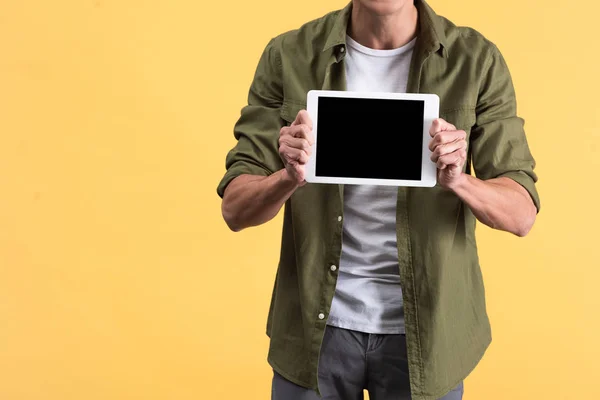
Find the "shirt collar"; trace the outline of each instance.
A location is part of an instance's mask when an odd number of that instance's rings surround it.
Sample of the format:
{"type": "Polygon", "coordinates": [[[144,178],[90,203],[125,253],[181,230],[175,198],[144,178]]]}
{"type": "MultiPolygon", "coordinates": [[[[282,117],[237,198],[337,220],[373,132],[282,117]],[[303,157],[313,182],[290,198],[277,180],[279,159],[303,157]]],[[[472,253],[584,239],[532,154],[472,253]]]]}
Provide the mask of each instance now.
{"type": "MultiPolygon", "coordinates": [[[[433,51],[443,50],[442,54],[447,57],[447,43],[445,34],[441,23],[441,19],[426,2],[425,0],[413,0],[418,10],[419,16],[418,40],[422,40],[428,50],[433,51]]],[[[323,51],[329,50],[334,47],[347,44],[345,42],[349,18],[351,17],[352,3],[350,1],[339,13],[327,38],[323,51]]]]}

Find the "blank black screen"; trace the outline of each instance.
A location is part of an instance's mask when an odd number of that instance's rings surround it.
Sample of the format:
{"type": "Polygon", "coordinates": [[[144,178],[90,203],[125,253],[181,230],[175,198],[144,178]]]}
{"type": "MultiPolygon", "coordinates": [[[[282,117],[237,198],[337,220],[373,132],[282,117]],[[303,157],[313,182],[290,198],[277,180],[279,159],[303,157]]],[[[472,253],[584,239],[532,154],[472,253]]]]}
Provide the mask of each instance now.
{"type": "Polygon", "coordinates": [[[419,100],[375,99],[318,97],[316,169],[316,176],[406,180],[420,180],[421,176],[424,106],[424,102],[419,100]]]}

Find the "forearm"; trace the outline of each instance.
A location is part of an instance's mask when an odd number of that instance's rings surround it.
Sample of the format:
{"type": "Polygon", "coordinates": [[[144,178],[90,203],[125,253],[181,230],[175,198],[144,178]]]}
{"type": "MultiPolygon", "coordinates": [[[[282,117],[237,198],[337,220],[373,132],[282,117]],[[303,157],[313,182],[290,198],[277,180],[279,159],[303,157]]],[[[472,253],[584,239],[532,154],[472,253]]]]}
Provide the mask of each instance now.
{"type": "Polygon", "coordinates": [[[267,177],[252,175],[241,175],[232,180],[225,191],[222,203],[222,212],[227,225],[234,231],[239,231],[246,228],[262,224],[274,218],[298,186],[287,174],[287,170],[283,169],[267,177]]]}
{"type": "Polygon", "coordinates": [[[520,185],[510,178],[502,177],[484,181],[467,174],[463,174],[456,184],[451,188],[472,211],[479,221],[492,228],[510,232],[518,236],[525,236],[533,225],[537,212],[536,208],[527,191],[520,185]]]}

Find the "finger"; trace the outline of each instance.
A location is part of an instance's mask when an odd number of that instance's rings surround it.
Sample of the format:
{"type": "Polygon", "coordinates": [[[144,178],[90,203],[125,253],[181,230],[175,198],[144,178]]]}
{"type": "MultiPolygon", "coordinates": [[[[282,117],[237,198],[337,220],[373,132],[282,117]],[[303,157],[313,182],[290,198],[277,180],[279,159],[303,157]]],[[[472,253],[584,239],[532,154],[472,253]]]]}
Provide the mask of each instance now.
{"type": "Polygon", "coordinates": [[[445,144],[439,145],[435,148],[431,155],[431,160],[435,162],[440,157],[449,154],[458,150],[465,149],[466,151],[467,144],[465,140],[461,139],[456,141],[445,144]]]}
{"type": "Polygon", "coordinates": [[[290,160],[290,161],[294,162],[298,165],[303,165],[307,164],[309,160],[309,156],[305,151],[297,149],[290,148],[288,152],[288,156],[290,160]]]}
{"type": "Polygon", "coordinates": [[[308,126],[311,130],[313,126],[312,121],[307,111],[305,110],[300,110],[297,115],[295,120],[294,121],[291,125],[292,126],[300,125],[304,124],[308,126]]]}
{"type": "Polygon", "coordinates": [[[429,132],[432,137],[437,133],[443,131],[452,131],[456,130],[456,127],[452,124],[448,122],[441,118],[437,118],[435,119],[434,119],[430,128],[429,132]]]}
{"type": "Polygon", "coordinates": [[[466,132],[461,130],[455,130],[453,131],[441,131],[435,134],[435,136],[431,139],[429,143],[429,147],[430,151],[434,151],[437,147],[437,146],[446,144],[466,139],[466,132]]]}
{"type": "Polygon", "coordinates": [[[292,165],[303,165],[309,162],[309,155],[304,151],[300,149],[294,148],[289,147],[284,145],[280,149],[280,153],[285,162],[292,165]]]}
{"type": "Polygon", "coordinates": [[[290,135],[290,129],[292,129],[288,126],[283,126],[280,130],[280,138],[284,136],[286,136],[290,135]]]}
{"type": "Polygon", "coordinates": [[[282,136],[279,140],[280,145],[284,144],[289,147],[299,149],[305,151],[309,155],[312,149],[311,145],[308,140],[302,138],[298,138],[289,136],[282,136]]]}
{"type": "Polygon", "coordinates": [[[458,150],[456,151],[445,155],[438,158],[436,164],[439,169],[444,169],[445,167],[453,165],[459,167],[463,167],[466,157],[466,152],[463,150],[458,150]]]}
{"type": "Polygon", "coordinates": [[[430,128],[429,132],[432,137],[438,132],[441,131],[441,119],[437,118],[438,119],[434,119],[430,127],[430,128]]]}
{"type": "Polygon", "coordinates": [[[289,128],[288,132],[290,136],[307,140],[310,145],[314,144],[315,139],[312,130],[309,126],[303,124],[301,125],[297,125],[289,128]]]}
{"type": "Polygon", "coordinates": [[[314,144],[315,140],[311,129],[306,125],[296,125],[294,126],[285,126],[280,129],[280,139],[287,137],[294,137],[303,139],[308,141],[309,145],[314,144]]]}
{"type": "Polygon", "coordinates": [[[436,161],[438,168],[452,165],[462,167],[466,160],[466,155],[467,153],[465,149],[460,149],[453,152],[439,157],[436,161]]]}

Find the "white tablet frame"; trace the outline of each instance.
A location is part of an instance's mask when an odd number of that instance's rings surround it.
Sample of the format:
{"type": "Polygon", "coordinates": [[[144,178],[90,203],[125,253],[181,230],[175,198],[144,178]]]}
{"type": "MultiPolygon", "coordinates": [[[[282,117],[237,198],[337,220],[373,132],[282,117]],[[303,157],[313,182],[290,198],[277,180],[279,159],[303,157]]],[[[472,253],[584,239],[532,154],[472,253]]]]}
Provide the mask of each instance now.
{"type": "MultiPolygon", "coordinates": [[[[312,153],[306,166],[306,181],[312,183],[349,184],[394,186],[421,187],[432,187],[436,185],[437,179],[436,175],[437,171],[436,164],[431,161],[431,152],[428,147],[431,138],[429,131],[432,123],[439,115],[439,98],[436,94],[408,93],[370,92],[335,91],[331,90],[310,90],[307,95],[307,110],[312,121],[315,141],[312,147],[312,153]],[[420,100],[424,102],[423,144],[422,153],[421,180],[405,180],[383,179],[316,176],[316,154],[318,143],[318,101],[320,97],[355,98],[388,99],[420,100]]],[[[352,162],[360,162],[359,159],[352,162]]]]}

